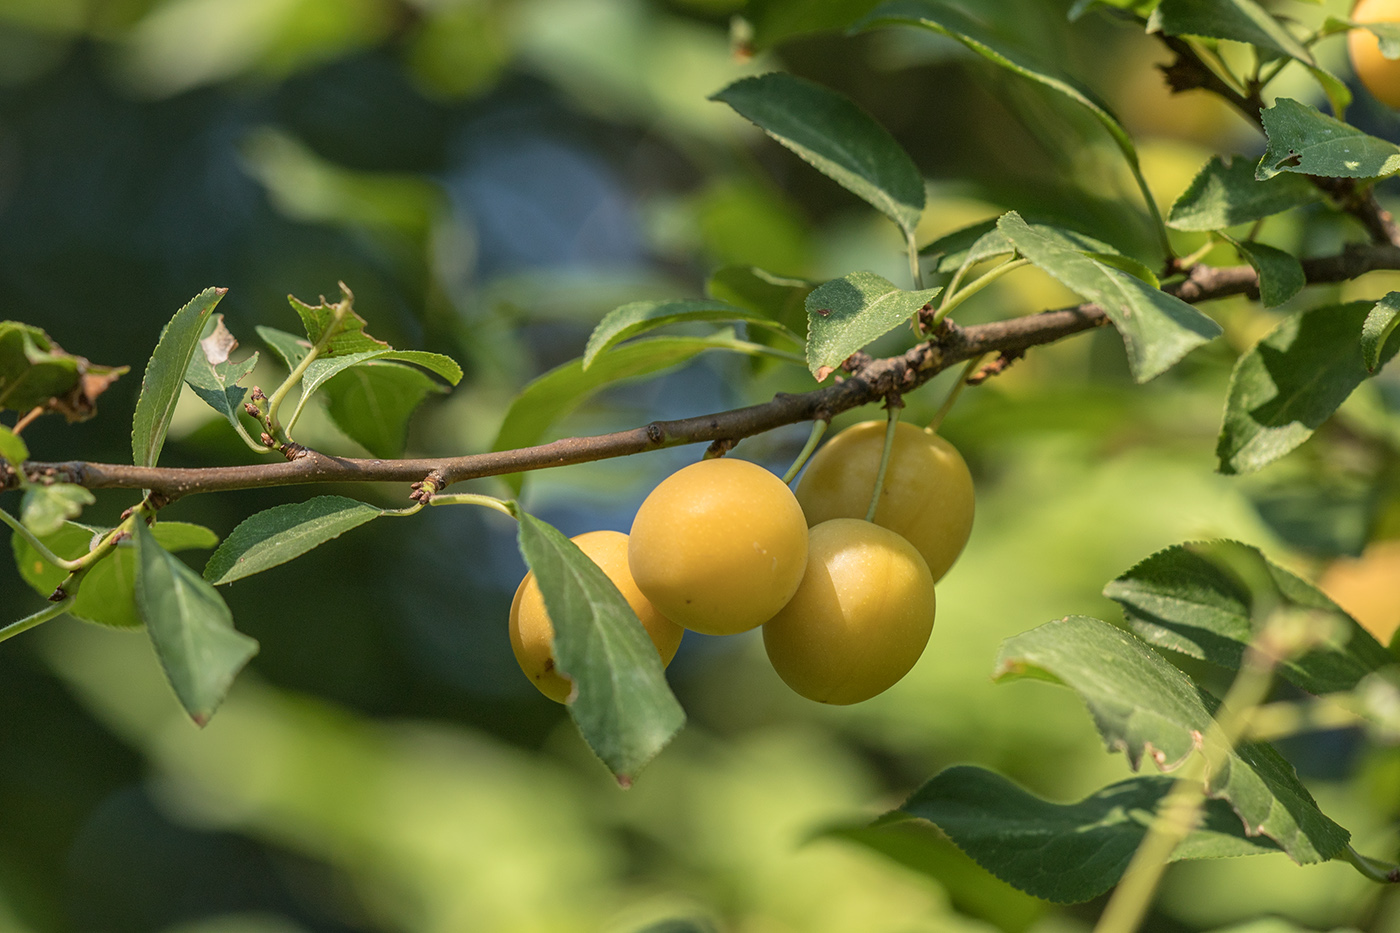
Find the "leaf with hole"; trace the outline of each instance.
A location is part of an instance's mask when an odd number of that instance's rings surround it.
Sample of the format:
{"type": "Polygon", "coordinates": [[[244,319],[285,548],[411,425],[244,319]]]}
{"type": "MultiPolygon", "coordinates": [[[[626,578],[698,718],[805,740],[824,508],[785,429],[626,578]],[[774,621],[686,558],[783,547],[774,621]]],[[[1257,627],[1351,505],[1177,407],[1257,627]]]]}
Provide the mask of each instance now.
{"type": "Polygon", "coordinates": [[[166,325],[145,370],[133,420],[132,438],[133,462],[138,466],[154,466],[158,460],[191,359],[198,350],[208,317],[227,290],[219,287],[204,290],[178,311],[166,325]]]}
{"type": "Polygon", "coordinates": [[[242,521],[211,556],[203,571],[204,578],[214,585],[227,584],[289,561],[336,537],[384,514],[384,510],[360,501],[340,496],[319,496],[303,502],[283,504],[257,513],[242,521]]]}
{"type": "Polygon", "coordinates": [[[1262,112],[1261,119],[1268,138],[1268,145],[1256,169],[1256,178],[1264,182],[1283,172],[1320,176],[1370,179],[1383,177],[1400,170],[1400,146],[1363,132],[1355,127],[1322,113],[1315,108],[1289,98],[1278,98],[1275,104],[1262,112]]]}
{"type": "Polygon", "coordinates": [[[807,296],[808,326],[807,359],[808,367],[818,381],[823,380],[852,354],[909,320],[941,293],[941,287],[906,292],[874,272],[854,272],[818,286],[807,296]]]}
{"type": "Polygon", "coordinates": [[[1167,222],[1172,228],[1188,231],[1212,231],[1252,222],[1298,207],[1322,200],[1324,196],[1320,189],[1301,176],[1290,173],[1280,173],[1266,181],[1255,179],[1255,163],[1238,155],[1227,162],[1224,157],[1214,156],[1200,171],[1170,209],[1167,222]]]}

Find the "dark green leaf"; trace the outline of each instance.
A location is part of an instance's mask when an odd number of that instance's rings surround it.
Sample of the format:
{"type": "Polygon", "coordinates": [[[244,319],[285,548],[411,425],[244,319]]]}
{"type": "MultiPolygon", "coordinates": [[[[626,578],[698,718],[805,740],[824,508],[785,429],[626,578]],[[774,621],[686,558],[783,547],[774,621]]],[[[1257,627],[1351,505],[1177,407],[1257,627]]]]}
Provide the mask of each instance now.
{"type": "Polygon", "coordinates": [[[95,398],[121,375],[127,372],[127,367],[105,367],[92,364],[85,358],[66,353],[40,328],[14,321],[0,321],[0,410],[9,409],[25,413],[39,406],[61,413],[70,421],[84,420],[95,414],[95,398]]]}
{"type": "Polygon", "coordinates": [[[615,585],[580,549],[553,527],[523,512],[518,512],[520,550],[538,583],[554,630],[554,653],[558,670],[572,679],[576,690],[568,708],[586,743],[625,785],[670,741],[683,725],[686,716],[667,685],[662,664],[648,635],[615,585]]]}
{"type": "Polygon", "coordinates": [[[1287,301],[1299,292],[1306,285],[1306,279],[1301,263],[1292,255],[1282,250],[1252,241],[1239,241],[1227,237],[1237,251],[1258,272],[1260,300],[1267,307],[1274,307],[1287,301]]]}
{"type": "Polygon", "coordinates": [[[1400,323],[1400,292],[1392,291],[1377,302],[1368,313],[1363,325],[1361,339],[1364,364],[1369,372],[1374,373],[1380,366],[1382,353],[1391,335],[1400,323]]]}
{"type": "MultiPolygon", "coordinates": [[[[899,814],[930,821],[985,869],[1022,891],[1059,904],[1087,901],[1110,889],[1121,877],[1175,779],[1163,776],[1142,776],[1113,784],[1074,804],[1057,804],[1038,798],[997,773],[973,766],[956,766],[944,770],[924,784],[898,810],[876,823],[875,833],[899,828],[899,814]]],[[[1211,800],[1202,823],[1172,854],[1171,861],[1262,854],[1280,851],[1268,838],[1247,836],[1240,819],[1223,800],[1211,800]]]]}
{"type": "Polygon", "coordinates": [[[969,266],[997,255],[1014,253],[1014,247],[996,228],[997,218],[990,218],[949,233],[923,247],[919,255],[937,258],[932,271],[947,274],[955,273],[965,262],[969,266]]]}
{"type": "Polygon", "coordinates": [[[214,314],[206,321],[199,344],[199,350],[192,355],[183,379],[193,392],[226,418],[235,427],[240,425],[239,419],[247,390],[237,384],[252,372],[259,359],[256,351],[241,362],[232,362],[228,355],[239,345],[224,325],[224,315],[214,314]]]}
{"type": "Polygon", "coordinates": [[[158,460],[190,361],[197,350],[208,317],[227,289],[210,288],[203,291],[178,311],[165,327],[145,370],[133,420],[132,442],[134,463],[138,466],[154,466],[158,460]]]}
{"type": "Polygon", "coordinates": [[[339,496],[319,496],[303,502],[279,505],[255,514],[241,522],[212,555],[204,569],[203,578],[216,585],[226,584],[289,561],[346,532],[384,514],[383,510],[359,501],[339,496]]]}
{"type": "MultiPolygon", "coordinates": [[[[1224,420],[1216,451],[1221,473],[1242,473],[1257,470],[1299,446],[1321,425],[1368,375],[1359,338],[1372,305],[1369,301],[1315,308],[1287,318],[1237,361],[1231,380],[1224,420]]],[[[1380,355],[1382,364],[1393,356],[1400,344],[1388,342],[1380,355]]]]}
{"type": "Polygon", "coordinates": [[[646,331],[671,324],[690,322],[742,322],[783,333],[796,344],[802,344],[802,340],[767,314],[751,312],[724,301],[692,299],[683,300],[640,301],[621,306],[608,313],[590,335],[582,359],[583,369],[588,370],[598,355],[624,340],[646,331]]]}
{"type": "Polygon", "coordinates": [[[728,105],[813,166],[890,217],[910,237],[917,226],[925,204],[924,182],[913,161],[888,131],[846,97],[814,83],[783,73],[773,73],[739,80],[711,97],[728,105]]]}
{"type": "Polygon", "coordinates": [[[289,370],[294,369],[309,352],[312,345],[303,338],[271,327],[257,326],[256,331],[264,342],[275,351],[289,370]]]}
{"type": "Polygon", "coordinates": [[[50,485],[31,484],[26,487],[22,501],[21,514],[24,525],[32,532],[42,538],[57,531],[68,520],[77,518],[85,506],[93,504],[96,500],[92,493],[85,488],[74,484],[55,483],[50,485]]]}
{"type": "MultiPolygon", "coordinates": [[[[1124,751],[1135,769],[1147,756],[1164,772],[1178,767],[1203,744],[1219,741],[1211,719],[1219,704],[1144,642],[1100,620],[1074,615],[1006,640],[997,663],[998,678],[1029,677],[1065,684],[1081,696],[1110,749],[1124,751]]],[[[1228,765],[1209,777],[1208,795],[1227,801],[1244,822],[1247,834],[1269,836],[1298,863],[1323,861],[1336,855],[1350,839],[1347,831],[1323,815],[1290,766],[1267,744],[1246,742],[1229,753],[1228,765]]]]}
{"type": "Polygon", "coordinates": [[[312,306],[289,295],[288,301],[301,319],[310,344],[319,344],[328,333],[332,335],[328,343],[320,352],[320,357],[332,357],[370,351],[391,349],[388,343],[373,337],[365,332],[366,320],[353,310],[353,297],[342,282],[342,301],[330,304],[323,296],[318,305],[312,306]]]}
{"type": "Polygon", "coordinates": [[[1168,35],[1186,35],[1238,41],[1264,48],[1309,64],[1313,63],[1312,54],[1280,22],[1252,0],[1162,0],[1156,11],[1163,32],[1168,35]]]}
{"type": "Polygon", "coordinates": [[[1100,306],[1116,326],[1124,342],[1135,379],[1142,383],[1166,371],[1187,353],[1221,333],[1220,326],[1184,302],[1071,247],[1057,237],[1028,226],[1015,211],[1000,218],[999,230],[1008,237],[1020,254],[1090,302],[1100,306]]]}
{"type": "Polygon", "coordinates": [[[29,452],[26,443],[8,427],[0,424],[0,458],[7,462],[12,466],[18,467],[29,459],[29,452]]]}
{"type": "Polygon", "coordinates": [[[707,292],[712,298],[730,303],[775,320],[794,333],[805,334],[806,323],[805,298],[815,286],[814,282],[774,275],[762,269],[744,266],[724,266],[713,273],[707,284],[707,292]]]}
{"type": "Polygon", "coordinates": [[[1171,208],[1167,223],[1176,229],[1190,231],[1211,231],[1254,221],[1300,206],[1321,200],[1325,195],[1305,178],[1291,173],[1282,173],[1265,182],[1255,179],[1255,163],[1238,156],[1227,163],[1222,156],[1214,156],[1203,168],[1171,208]]]}
{"type": "Polygon", "coordinates": [[[869,11],[879,0],[825,0],[815,3],[810,0],[750,0],[744,8],[744,16],[752,22],[754,28],[753,45],[755,49],[766,49],[781,41],[795,36],[819,32],[840,32],[869,11]]]}
{"type": "Polygon", "coordinates": [[[1158,4],[1159,0],[1075,0],[1066,17],[1072,22],[1076,21],[1088,12],[1098,9],[1110,11],[1124,11],[1135,15],[1140,18],[1144,18],[1150,14],[1158,4]]]}
{"type": "Polygon", "coordinates": [[[197,725],[204,726],[224,698],[236,674],[258,651],[258,642],[234,629],[230,611],[214,588],[178,558],[164,549],[142,521],[136,523],[134,536],[137,564],[135,590],[137,607],[169,681],[181,703],[197,725]]]}
{"type": "Polygon", "coordinates": [[[409,419],[418,406],[431,394],[447,392],[446,388],[417,368],[389,361],[362,362],[334,376],[322,387],[327,403],[327,411],[337,426],[374,456],[387,459],[401,456],[406,445],[409,419]]]}
{"type": "Polygon", "coordinates": [[[1278,98],[1274,106],[1263,111],[1262,120],[1268,139],[1268,146],[1256,169],[1256,178],[1264,182],[1283,172],[1333,177],[1379,178],[1400,170],[1400,146],[1367,134],[1310,106],[1288,98],[1278,98]]]}
{"type": "Polygon", "coordinates": [[[1374,638],[1314,586],[1268,560],[1256,549],[1230,540],[1179,544],[1150,556],[1107,585],[1103,594],[1121,604],[1134,631],[1150,643],[1233,670],[1239,667],[1261,613],[1285,608],[1320,613],[1334,620],[1335,635],[1303,656],[1281,662],[1278,673],[1302,689],[1318,694],[1351,690],[1368,674],[1392,662],[1390,655],[1374,638]],[[1243,565],[1255,571],[1246,578],[1233,568],[1243,565]],[[1266,592],[1258,592],[1251,579],[1265,581],[1266,592]]]}
{"type": "Polygon", "coordinates": [[[806,303],[808,318],[807,362],[813,374],[820,382],[853,353],[909,320],[942,292],[941,287],[914,291],[904,291],[882,277],[870,272],[856,272],[820,285],[807,296],[806,303]]]}

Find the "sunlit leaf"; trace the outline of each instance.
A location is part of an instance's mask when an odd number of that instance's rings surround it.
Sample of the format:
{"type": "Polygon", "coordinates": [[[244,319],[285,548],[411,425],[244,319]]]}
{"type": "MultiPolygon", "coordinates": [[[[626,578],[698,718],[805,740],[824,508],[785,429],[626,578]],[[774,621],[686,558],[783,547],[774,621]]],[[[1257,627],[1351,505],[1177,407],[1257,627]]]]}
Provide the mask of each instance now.
{"type": "Polygon", "coordinates": [[[215,585],[227,584],[289,561],[346,532],[384,514],[383,510],[363,502],[339,496],[319,496],[303,502],[284,504],[259,512],[242,521],[211,556],[203,571],[204,578],[215,585]]]}
{"type": "Polygon", "coordinates": [[[1289,98],[1278,98],[1275,105],[1263,111],[1261,117],[1269,143],[1256,169],[1256,178],[1264,182],[1283,172],[1332,177],[1378,178],[1400,171],[1400,147],[1322,113],[1315,108],[1289,98]]]}
{"type": "Polygon", "coordinates": [[[133,420],[132,442],[133,462],[138,466],[154,466],[158,460],[190,361],[198,349],[207,319],[227,289],[210,288],[203,291],[178,311],[166,325],[145,370],[133,420]]]}
{"type": "Polygon", "coordinates": [[[1266,10],[1251,0],[1161,0],[1156,13],[1162,31],[1168,35],[1187,35],[1238,41],[1276,52],[1308,64],[1313,64],[1313,57],[1306,47],[1266,10]]]}
{"type": "Polygon", "coordinates": [[[67,521],[78,517],[85,506],[93,504],[96,500],[94,495],[84,487],[67,483],[54,483],[49,485],[31,484],[26,487],[22,501],[21,514],[24,525],[32,532],[41,537],[54,533],[67,521]]]}
{"type": "Polygon", "coordinates": [[[289,295],[288,301],[301,319],[309,342],[314,345],[320,343],[327,334],[331,335],[328,342],[319,353],[320,357],[331,357],[361,352],[392,349],[387,343],[365,333],[366,320],[353,309],[353,296],[343,283],[339,283],[343,299],[333,304],[322,297],[319,304],[313,306],[289,295]]]}
{"type": "Polygon", "coordinates": [[[0,458],[16,468],[29,459],[29,452],[27,446],[20,436],[14,434],[12,430],[4,425],[0,425],[0,458]]]}
{"type": "Polygon", "coordinates": [[[1392,291],[1379,300],[1368,313],[1363,325],[1361,339],[1364,363],[1368,371],[1374,373],[1380,366],[1382,353],[1391,335],[1400,323],[1400,292],[1392,291]]]}
{"type": "Polygon", "coordinates": [[[696,299],[633,302],[619,307],[608,313],[590,335],[582,359],[583,368],[587,370],[598,356],[622,341],[653,329],[672,324],[691,322],[740,322],[783,333],[799,346],[802,340],[767,314],[751,312],[724,301],[696,299]]]}
{"type": "Polygon", "coordinates": [[[807,359],[809,370],[821,381],[853,353],[909,320],[942,292],[941,287],[912,291],[902,290],[884,278],[871,272],[856,272],[818,286],[807,296],[808,326],[807,359]]]}
{"type": "Polygon", "coordinates": [[[447,380],[452,385],[458,384],[463,374],[460,365],[447,356],[423,351],[405,351],[382,349],[325,358],[319,357],[310,363],[304,373],[301,388],[304,399],[308,398],[327,381],[346,370],[376,360],[388,360],[412,363],[425,368],[447,380]]]}
{"type": "Polygon", "coordinates": [[[421,370],[414,367],[386,360],[373,360],[359,363],[335,375],[321,387],[330,417],[341,430],[375,456],[388,459],[401,456],[406,446],[409,420],[416,409],[429,395],[444,393],[448,390],[421,370]]]}

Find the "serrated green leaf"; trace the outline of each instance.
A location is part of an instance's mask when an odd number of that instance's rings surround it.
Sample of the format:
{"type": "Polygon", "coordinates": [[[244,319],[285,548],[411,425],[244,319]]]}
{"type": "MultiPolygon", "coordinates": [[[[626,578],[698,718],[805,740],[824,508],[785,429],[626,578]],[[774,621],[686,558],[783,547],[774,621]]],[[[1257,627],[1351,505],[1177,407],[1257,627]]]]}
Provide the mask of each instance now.
{"type": "MultiPolygon", "coordinates": [[[[1231,379],[1223,423],[1216,451],[1221,473],[1250,473],[1285,455],[1305,441],[1368,376],[1359,338],[1372,305],[1369,301],[1313,308],[1287,318],[1237,361],[1231,379]]],[[[1388,341],[1380,353],[1380,363],[1387,362],[1400,347],[1400,343],[1388,341]]]]}
{"type": "Polygon", "coordinates": [[[969,266],[997,255],[1013,253],[1014,249],[1006,238],[996,228],[997,218],[990,218],[951,232],[924,246],[920,251],[921,256],[936,257],[933,271],[946,274],[954,273],[966,262],[969,266]]]}
{"type": "Polygon", "coordinates": [[[1368,312],[1362,328],[1361,341],[1364,364],[1369,372],[1373,373],[1380,367],[1382,352],[1391,335],[1400,323],[1400,292],[1392,291],[1379,300],[1368,312]]]}
{"type": "Polygon", "coordinates": [[[258,651],[258,642],[234,629],[231,613],[215,589],[179,559],[162,547],[143,522],[136,522],[134,536],[137,570],[135,584],[136,605],[169,681],[181,703],[197,725],[204,726],[225,697],[234,677],[258,651]]]}
{"type": "Polygon", "coordinates": [[[388,343],[371,336],[364,330],[367,323],[353,308],[353,297],[342,282],[342,301],[330,304],[323,296],[317,306],[310,305],[290,295],[287,299],[302,321],[309,342],[313,345],[319,344],[328,333],[332,335],[320,353],[320,357],[331,357],[370,351],[392,349],[388,343]]]}
{"type": "MultiPolygon", "coordinates": [[[[600,389],[619,382],[640,378],[681,364],[708,350],[733,348],[733,336],[721,334],[704,337],[659,337],[643,338],[618,347],[600,358],[586,371],[580,359],[566,363],[542,375],[527,385],[511,404],[492,447],[493,451],[513,450],[538,444],[553,424],[570,413],[600,389]]],[[[518,494],[521,484],[521,475],[515,474],[505,478],[518,494]]]]}
{"type": "Polygon", "coordinates": [[[1291,173],[1282,173],[1266,181],[1256,180],[1254,163],[1242,157],[1235,157],[1227,163],[1222,156],[1214,156],[1202,169],[1170,209],[1167,222],[1172,228],[1188,231],[1212,231],[1257,220],[1323,199],[1323,193],[1305,178],[1291,173]]]}
{"type": "Polygon", "coordinates": [[[237,384],[256,368],[259,355],[256,351],[239,363],[229,360],[229,353],[239,345],[224,325],[224,315],[214,314],[206,322],[199,343],[199,350],[192,355],[184,377],[185,382],[195,394],[221,414],[236,428],[240,425],[239,417],[247,390],[237,384]]]}
{"type": "Polygon", "coordinates": [[[1400,171],[1400,146],[1365,133],[1310,106],[1289,98],[1278,98],[1275,105],[1263,111],[1261,117],[1268,140],[1267,148],[1256,169],[1256,178],[1264,182],[1283,172],[1332,177],[1378,178],[1400,171]]]}
{"type": "Polygon", "coordinates": [[[817,283],[776,275],[759,268],[747,266],[723,266],[714,273],[707,282],[706,291],[711,297],[746,309],[773,319],[795,334],[805,334],[806,320],[804,300],[817,283]]]}
{"type": "Polygon", "coordinates": [[[20,436],[14,434],[12,430],[4,425],[0,425],[0,458],[14,467],[18,467],[29,459],[29,452],[27,446],[20,436]]]}
{"type": "Polygon", "coordinates": [[[255,514],[242,521],[211,556],[203,571],[204,578],[214,585],[227,584],[289,561],[338,536],[384,514],[384,510],[356,500],[339,496],[319,496],[303,502],[279,505],[255,514]]]}
{"type": "Polygon", "coordinates": [[[584,739],[619,780],[627,784],[671,739],[684,724],[685,714],[669,689],[657,651],[622,594],[602,570],[558,530],[524,512],[519,512],[519,548],[539,585],[554,632],[554,655],[558,670],[573,680],[576,693],[567,707],[584,739]]]}
{"type": "Polygon", "coordinates": [[[309,352],[312,345],[301,337],[273,328],[259,325],[255,329],[262,340],[275,351],[289,370],[294,369],[309,352]]]}
{"type": "Polygon", "coordinates": [[[1311,53],[1274,17],[1252,0],[1162,0],[1157,9],[1158,22],[1166,35],[1186,35],[1237,41],[1268,49],[1310,65],[1314,63],[1311,53]]]}
{"type": "MultiPolygon", "coordinates": [[[[134,544],[128,540],[119,543],[111,554],[94,565],[82,582],[77,598],[68,613],[83,621],[118,627],[135,627],[142,624],[134,600],[134,584],[136,569],[134,544]]],[[[20,536],[13,536],[11,543],[17,568],[22,578],[40,595],[47,597],[68,577],[68,572],[44,560],[20,536]]],[[[168,551],[211,548],[218,544],[218,537],[207,527],[180,522],[160,521],[150,529],[156,540],[168,551]]],[[[71,560],[88,553],[98,537],[111,529],[97,528],[70,522],[52,534],[40,537],[44,544],[58,557],[71,560]]]]}
{"type": "Polygon", "coordinates": [[[1352,690],[1366,675],[1393,662],[1387,651],[1365,630],[1317,588],[1265,558],[1259,550],[1234,541],[1208,541],[1173,546],[1147,558],[1104,587],[1104,595],[1120,603],[1134,632],[1150,643],[1233,670],[1239,667],[1263,607],[1273,612],[1286,609],[1319,613],[1332,619],[1336,634],[1304,655],[1280,662],[1277,673],[1302,689],[1318,694],[1352,690]],[[1250,577],[1266,582],[1269,592],[1259,593],[1232,568],[1243,564],[1256,570],[1250,577]]]}
{"type": "MultiPolygon", "coordinates": [[[[1219,701],[1201,690],[1144,642],[1100,620],[1073,615],[1005,641],[997,663],[997,678],[1033,677],[1061,683],[1081,695],[1109,749],[1124,751],[1135,769],[1147,756],[1163,771],[1178,767],[1205,742],[1219,741],[1211,722],[1219,701]]],[[[1290,767],[1267,743],[1243,743],[1229,753],[1227,765],[1208,777],[1207,794],[1227,801],[1244,822],[1246,834],[1269,836],[1299,864],[1331,859],[1346,845],[1350,834],[1323,814],[1290,767]]]]}
{"type": "Polygon", "coordinates": [[[846,97],[817,84],[782,72],[741,79],[710,98],[725,103],[813,166],[885,214],[911,238],[926,204],[923,179],[910,157],[888,131],[846,97]]]}
{"type": "Polygon", "coordinates": [[[447,380],[453,385],[458,384],[463,374],[460,365],[447,356],[423,351],[402,351],[386,349],[344,355],[328,358],[319,357],[310,363],[304,373],[301,385],[302,396],[297,405],[297,412],[324,383],[346,370],[376,360],[387,360],[413,363],[423,367],[447,380]]]}
{"type": "Polygon", "coordinates": [[[197,350],[208,317],[227,289],[210,288],[204,290],[178,311],[166,325],[145,370],[133,420],[132,440],[133,462],[138,466],[154,466],[158,460],[190,361],[197,350]]]}
{"type": "Polygon", "coordinates": [[[66,483],[55,483],[50,485],[30,484],[25,489],[21,507],[21,517],[26,528],[41,537],[54,533],[67,521],[78,517],[84,507],[95,502],[95,496],[84,487],[66,483]]]}
{"type": "Polygon", "coordinates": [[[853,353],[909,320],[942,292],[941,287],[906,292],[882,277],[870,272],[856,272],[818,286],[807,296],[808,327],[807,360],[810,371],[820,382],[853,353]]]}
{"type": "Polygon", "coordinates": [[[590,335],[582,359],[582,366],[586,371],[599,355],[622,341],[652,329],[672,324],[690,322],[741,322],[778,332],[790,338],[794,344],[802,344],[801,339],[767,314],[751,312],[724,301],[698,299],[631,302],[621,306],[608,313],[590,335]]]}
{"type": "MultiPolygon", "coordinates": [[[[873,830],[896,829],[901,815],[931,822],[985,869],[1023,892],[1057,903],[1077,903],[1097,897],[1118,882],[1175,780],[1164,776],[1141,776],[1110,785],[1074,804],[1057,804],[1034,796],[1000,774],[979,767],[957,766],[945,769],[920,787],[899,809],[877,821],[873,830]]],[[[1267,837],[1247,837],[1241,820],[1223,800],[1209,801],[1201,825],[1171,853],[1171,861],[1276,853],[1280,849],[1267,837]]]]}
{"type": "Polygon", "coordinates": [[[1226,237],[1236,250],[1255,270],[1259,278],[1260,301],[1267,307],[1276,307],[1296,295],[1306,284],[1306,277],[1301,264],[1294,256],[1282,250],[1255,242],[1226,237]]]}
{"type": "Polygon", "coordinates": [[[416,409],[429,395],[446,393],[446,388],[419,369],[387,360],[375,360],[360,363],[335,375],[322,386],[329,416],[341,430],[376,457],[391,459],[401,456],[406,446],[409,420],[416,409]]]}
{"type": "Polygon", "coordinates": [[[1118,330],[1124,342],[1132,372],[1137,382],[1146,382],[1177,363],[1186,353],[1222,333],[1219,325],[1184,302],[1071,247],[1058,238],[1029,226],[1013,211],[1000,218],[997,228],[1010,240],[1020,254],[1090,302],[1101,307],[1118,330]]]}

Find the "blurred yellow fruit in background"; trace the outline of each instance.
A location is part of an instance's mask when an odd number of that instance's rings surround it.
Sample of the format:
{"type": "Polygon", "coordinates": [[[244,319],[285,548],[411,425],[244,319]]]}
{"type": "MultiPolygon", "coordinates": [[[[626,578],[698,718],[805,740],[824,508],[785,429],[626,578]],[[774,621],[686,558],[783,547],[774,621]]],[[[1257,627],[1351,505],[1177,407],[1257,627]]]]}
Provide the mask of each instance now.
{"type": "MultiPolygon", "coordinates": [[[[1359,28],[1349,31],[1347,38],[1348,52],[1354,72],[1374,97],[1391,108],[1400,108],[1400,59],[1388,59],[1382,54],[1379,37],[1367,29],[1359,28]]],[[[1352,20],[1358,23],[1400,22],[1400,0],[1360,0],[1353,9],[1352,20]]]]}
{"type": "Polygon", "coordinates": [[[1388,644],[1400,627],[1400,540],[1385,540],[1369,544],[1359,559],[1345,558],[1334,561],[1326,570],[1319,581],[1320,588],[1383,644],[1388,644]]]}

